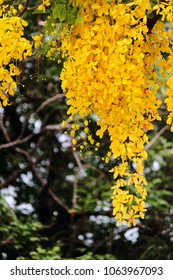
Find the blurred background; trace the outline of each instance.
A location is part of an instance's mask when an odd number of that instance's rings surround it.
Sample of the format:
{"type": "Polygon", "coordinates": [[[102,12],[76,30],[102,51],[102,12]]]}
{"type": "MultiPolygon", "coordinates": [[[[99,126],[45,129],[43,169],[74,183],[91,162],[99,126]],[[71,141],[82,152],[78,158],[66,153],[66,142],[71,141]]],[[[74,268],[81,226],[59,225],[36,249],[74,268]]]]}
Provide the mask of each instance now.
{"type": "MultiPolygon", "coordinates": [[[[109,137],[105,133],[98,152],[91,147],[85,148],[81,159],[78,152],[73,150],[72,140],[68,133],[72,124],[68,122],[62,129],[62,121],[67,119],[67,108],[65,96],[61,89],[61,84],[59,77],[62,65],[53,60],[41,59],[36,55],[19,65],[22,70],[19,82],[19,88],[14,98],[11,99],[12,105],[0,109],[0,260],[31,259],[56,259],[94,259],[98,260],[125,259],[173,259],[173,135],[166,124],[166,111],[164,103],[160,110],[163,120],[155,124],[155,130],[149,133],[150,143],[146,148],[148,153],[148,159],[145,163],[145,175],[148,182],[147,211],[144,220],[138,220],[136,227],[117,226],[117,221],[113,218],[111,201],[113,181],[112,174],[108,171],[119,162],[111,160],[106,164],[101,158],[106,154],[109,143],[109,137]],[[88,152],[87,148],[91,148],[91,153],[88,152]]],[[[38,32],[43,24],[43,15],[27,13],[25,16],[29,24],[25,34],[29,39],[38,32]]],[[[86,136],[84,132],[79,130],[79,146],[85,141],[86,136]]],[[[96,129],[95,115],[88,126],[93,133],[96,129]]],[[[159,90],[158,95],[164,102],[165,90],[164,85],[159,90]]]]}

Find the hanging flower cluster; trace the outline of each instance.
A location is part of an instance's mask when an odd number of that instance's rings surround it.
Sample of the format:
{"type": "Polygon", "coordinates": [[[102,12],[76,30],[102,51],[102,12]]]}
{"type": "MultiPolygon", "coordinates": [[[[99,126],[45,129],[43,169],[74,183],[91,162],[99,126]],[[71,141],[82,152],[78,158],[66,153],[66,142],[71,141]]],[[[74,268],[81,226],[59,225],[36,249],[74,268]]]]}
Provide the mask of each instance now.
{"type": "Polygon", "coordinates": [[[17,11],[12,5],[5,5],[5,1],[0,1],[0,27],[1,25],[0,32],[0,107],[8,105],[9,95],[13,96],[16,90],[17,86],[17,82],[15,81],[15,77],[20,75],[20,70],[18,66],[17,67],[17,62],[23,60],[27,57],[32,55],[32,51],[30,42],[24,38],[24,29],[26,25],[27,27],[27,22],[15,15],[23,8],[20,4],[17,11]]]}
{"type": "MultiPolygon", "coordinates": [[[[152,7],[152,1],[133,0],[128,3],[119,3],[122,1],[116,1],[95,0],[86,1],[75,0],[76,7],[80,6],[81,15],[85,22],[71,27],[70,31],[63,34],[61,49],[66,60],[61,74],[62,88],[67,94],[69,108],[68,113],[73,120],[77,115],[84,120],[85,129],[87,130],[86,117],[96,113],[98,117],[96,135],[102,138],[105,131],[109,132],[110,144],[109,150],[105,158],[106,163],[111,159],[117,159],[121,163],[110,170],[116,180],[113,190],[113,214],[118,221],[135,225],[137,218],[143,218],[146,210],[145,200],[147,194],[145,186],[147,183],[143,175],[143,162],[148,157],[144,147],[148,142],[147,131],[153,129],[153,121],[161,119],[158,113],[158,109],[162,102],[156,97],[160,82],[155,71],[156,66],[163,76],[166,71],[171,75],[167,83],[169,87],[167,93],[168,97],[166,101],[170,113],[167,123],[172,125],[173,119],[173,55],[170,37],[172,30],[167,32],[163,22],[165,18],[172,23],[172,1],[166,1],[152,7]],[[158,18],[152,27],[152,15],[158,18]],[[130,168],[131,163],[135,168],[135,172],[131,173],[130,168]],[[163,53],[169,53],[169,59],[164,57],[163,53]],[[151,22],[147,19],[151,17],[151,22]]],[[[73,137],[77,128],[74,124],[73,137]]],[[[92,135],[90,140],[94,142],[92,135]]]]}
{"type": "MultiPolygon", "coordinates": [[[[48,45],[47,57],[56,57],[59,62],[61,52],[63,60],[63,69],[61,73],[62,87],[67,96],[69,108],[68,112],[70,120],[74,120],[71,133],[73,146],[77,144],[76,132],[82,127],[76,121],[79,117],[83,122],[82,126],[88,140],[79,146],[82,151],[88,145],[95,145],[95,149],[99,149],[99,143],[95,141],[89,130],[88,119],[93,116],[97,116],[97,127],[96,136],[101,139],[106,131],[109,135],[110,145],[104,159],[106,164],[111,160],[119,163],[109,171],[113,173],[115,181],[113,188],[113,214],[120,223],[136,225],[137,218],[143,218],[146,210],[146,182],[143,172],[143,162],[148,157],[144,146],[149,143],[147,132],[153,129],[153,121],[162,119],[158,112],[161,102],[157,95],[158,90],[162,83],[159,75],[164,77],[166,72],[168,76],[167,82],[167,96],[165,100],[168,111],[168,117],[167,121],[173,132],[173,53],[172,49],[173,35],[172,27],[173,19],[173,0],[156,1],[146,0],[118,1],[112,0],[66,0],[56,1],[42,0],[37,9],[44,13],[47,8],[50,13],[45,24],[46,35],[43,39],[43,34],[34,36],[35,48],[44,47],[44,42],[48,45]],[[135,171],[131,171],[131,165],[135,171]]],[[[16,62],[21,61],[32,54],[30,42],[24,38],[24,29],[27,23],[16,14],[24,9],[20,4],[17,9],[12,5],[5,4],[5,0],[0,0],[0,106],[6,106],[10,95],[14,95],[17,85],[15,78],[21,72],[16,62]]]]}

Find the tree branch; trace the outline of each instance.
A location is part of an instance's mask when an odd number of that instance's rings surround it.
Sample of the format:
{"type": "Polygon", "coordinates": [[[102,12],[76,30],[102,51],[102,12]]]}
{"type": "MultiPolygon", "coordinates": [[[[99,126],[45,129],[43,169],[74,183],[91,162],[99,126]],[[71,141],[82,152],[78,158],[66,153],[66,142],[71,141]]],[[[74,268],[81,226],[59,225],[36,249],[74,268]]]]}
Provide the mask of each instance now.
{"type": "Polygon", "coordinates": [[[0,127],[7,142],[10,142],[11,141],[5,126],[4,125],[3,120],[3,116],[4,115],[0,114],[0,127]]]}
{"type": "Polygon", "coordinates": [[[26,142],[35,136],[37,135],[33,133],[34,134],[31,134],[26,137],[22,139],[9,142],[5,144],[1,144],[0,146],[0,150],[16,146],[16,145],[25,143],[26,142]]]}
{"type": "Polygon", "coordinates": [[[67,129],[71,127],[71,125],[67,123],[64,128],[63,126],[62,128],[62,124],[51,124],[53,125],[50,124],[46,126],[45,125],[45,130],[60,130],[67,129]]]}
{"type": "MultiPolygon", "coordinates": [[[[122,236],[127,230],[127,228],[126,228],[124,229],[118,229],[116,232],[112,233],[112,232],[97,244],[94,245],[93,250],[94,253],[102,246],[108,242],[109,240],[113,241],[116,236],[119,237],[117,236],[122,236]]],[[[131,227],[128,228],[129,230],[131,227]]]]}
{"type": "Polygon", "coordinates": [[[18,138],[17,140],[13,141],[10,142],[10,138],[9,137],[6,129],[4,125],[0,122],[0,126],[6,139],[8,142],[9,143],[1,144],[0,146],[0,150],[13,147],[24,143],[28,141],[39,134],[40,134],[46,130],[61,130],[66,129],[71,127],[71,125],[67,123],[65,127],[62,127],[62,124],[51,125],[51,124],[46,126],[38,133],[33,133],[27,136],[22,139],[18,138]]]}
{"type": "Polygon", "coordinates": [[[44,179],[39,172],[37,167],[35,163],[32,159],[29,153],[19,148],[15,148],[15,151],[23,155],[28,163],[29,165],[34,178],[37,183],[37,184],[41,186],[41,188],[44,188],[47,184],[47,180],[44,179]]]}
{"type": "MultiPolygon", "coordinates": [[[[151,32],[154,27],[156,23],[161,17],[160,13],[156,13],[158,12],[156,10],[152,10],[154,11],[149,15],[151,17],[147,19],[148,34],[151,33],[151,32]]],[[[161,0],[163,1],[159,1],[159,3],[165,3],[168,1],[166,0],[161,0]]]]}
{"type": "Polygon", "coordinates": [[[169,127],[168,125],[165,125],[161,130],[157,132],[157,133],[152,139],[149,144],[148,143],[145,147],[145,150],[149,149],[158,139],[169,127]]]}
{"type": "Polygon", "coordinates": [[[18,16],[21,17],[27,10],[30,0],[26,0],[25,5],[23,9],[19,14],[18,16]]]}
{"type": "Polygon", "coordinates": [[[24,169],[20,169],[11,174],[10,176],[6,178],[4,182],[0,183],[0,189],[2,189],[8,187],[8,185],[12,182],[21,174],[27,169],[25,167],[24,169]]]}
{"type": "Polygon", "coordinates": [[[69,210],[68,206],[67,206],[55,195],[53,191],[49,188],[48,191],[48,193],[52,199],[55,203],[56,204],[59,206],[60,206],[68,212],[69,210]]]}
{"type": "Polygon", "coordinates": [[[154,27],[156,23],[161,17],[161,15],[160,14],[156,14],[156,10],[155,10],[151,13],[150,17],[151,15],[151,17],[147,19],[147,22],[148,34],[151,33],[151,32],[154,27]]]}
{"type": "Polygon", "coordinates": [[[79,173],[80,171],[83,175],[85,172],[85,170],[81,162],[80,157],[79,157],[77,152],[75,151],[73,151],[73,155],[79,168],[79,173]]]}
{"type": "Polygon", "coordinates": [[[44,101],[37,109],[32,115],[31,113],[31,117],[33,117],[37,114],[47,105],[52,102],[65,97],[65,94],[56,94],[56,95],[44,101]]]}

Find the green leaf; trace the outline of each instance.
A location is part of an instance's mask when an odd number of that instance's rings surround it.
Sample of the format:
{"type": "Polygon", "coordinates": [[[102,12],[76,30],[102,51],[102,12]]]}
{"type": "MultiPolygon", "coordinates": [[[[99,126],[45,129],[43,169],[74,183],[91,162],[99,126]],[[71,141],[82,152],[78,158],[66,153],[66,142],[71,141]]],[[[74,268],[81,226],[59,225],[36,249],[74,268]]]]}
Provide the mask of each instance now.
{"type": "Polygon", "coordinates": [[[58,4],[54,7],[53,12],[53,19],[59,19],[60,22],[64,22],[62,21],[66,20],[67,14],[66,6],[62,4],[58,4]]]}
{"type": "Polygon", "coordinates": [[[79,24],[83,24],[84,22],[84,18],[80,15],[79,14],[75,20],[75,25],[79,24]]]}
{"type": "Polygon", "coordinates": [[[67,20],[67,24],[71,24],[69,25],[73,24],[74,20],[74,16],[75,17],[73,13],[71,12],[70,14],[68,11],[66,22],[67,20]]]}
{"type": "Polygon", "coordinates": [[[30,237],[30,241],[33,242],[39,241],[39,238],[37,237],[30,237]]]}

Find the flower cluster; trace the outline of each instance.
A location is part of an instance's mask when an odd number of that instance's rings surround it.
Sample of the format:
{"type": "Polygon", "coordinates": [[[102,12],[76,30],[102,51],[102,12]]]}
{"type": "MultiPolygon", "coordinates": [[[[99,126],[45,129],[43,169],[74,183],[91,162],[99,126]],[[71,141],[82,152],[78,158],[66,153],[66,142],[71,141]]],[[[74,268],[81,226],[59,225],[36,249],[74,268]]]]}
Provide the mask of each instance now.
{"type": "Polygon", "coordinates": [[[38,6],[38,10],[45,12],[47,7],[49,7],[51,5],[50,0],[42,0],[42,4],[38,6]]]}
{"type": "MultiPolygon", "coordinates": [[[[162,83],[160,76],[164,77],[167,73],[167,96],[165,100],[169,114],[167,121],[173,132],[173,52],[172,48],[173,36],[172,26],[173,20],[173,0],[161,1],[154,2],[149,0],[116,1],[100,0],[72,0],[56,1],[42,0],[37,9],[43,12],[48,9],[50,13],[45,24],[45,38],[43,34],[33,36],[34,44],[36,50],[41,47],[46,48],[47,52],[46,56],[59,61],[62,54],[63,69],[61,73],[62,87],[67,97],[69,119],[74,121],[71,132],[73,147],[78,143],[79,136],[76,136],[78,130],[82,127],[86,136],[84,142],[79,144],[81,152],[89,146],[94,146],[97,152],[99,144],[90,132],[89,123],[91,117],[97,119],[96,137],[102,139],[105,132],[109,135],[110,145],[104,158],[105,163],[111,161],[117,163],[111,170],[116,183],[113,187],[113,214],[120,223],[136,225],[137,218],[143,218],[146,210],[145,200],[147,195],[146,188],[147,183],[144,177],[144,168],[143,163],[147,156],[145,145],[149,143],[147,132],[153,129],[155,120],[159,121],[161,118],[158,112],[161,102],[157,94],[159,88],[162,83]]],[[[7,106],[9,95],[14,95],[17,85],[14,77],[20,75],[20,70],[16,63],[32,54],[30,42],[24,38],[24,27],[28,24],[16,14],[24,8],[20,4],[17,9],[10,5],[5,5],[5,0],[0,0],[0,22],[1,26],[0,33],[0,106],[7,106]]]]}
{"type": "MultiPolygon", "coordinates": [[[[116,219],[122,222],[135,225],[137,218],[144,218],[146,191],[145,187],[147,183],[143,175],[143,161],[148,157],[144,147],[148,142],[147,131],[153,129],[153,121],[161,119],[158,113],[158,109],[162,102],[156,97],[160,82],[155,71],[157,65],[162,76],[166,70],[173,75],[173,62],[172,50],[170,46],[169,33],[165,31],[165,25],[160,20],[149,31],[147,15],[151,15],[154,10],[161,13],[161,20],[165,19],[165,13],[168,21],[172,20],[172,1],[165,2],[161,6],[157,5],[153,8],[150,1],[135,0],[128,3],[115,3],[114,1],[96,0],[85,1],[77,0],[76,5],[81,7],[81,15],[85,22],[71,27],[70,32],[63,35],[61,49],[66,60],[61,75],[63,89],[67,94],[69,108],[68,113],[72,119],[78,115],[84,120],[93,114],[98,116],[98,128],[96,135],[102,138],[105,131],[108,131],[111,143],[105,161],[117,159],[121,163],[110,170],[116,180],[113,190],[113,212],[116,219]],[[131,173],[129,167],[131,163],[135,167],[135,172],[131,173]],[[169,53],[170,57],[168,62],[162,53],[169,53]]],[[[168,123],[172,124],[173,114],[173,76],[167,81],[169,86],[167,102],[170,113],[168,123]]]]}
{"type": "MultiPolygon", "coordinates": [[[[0,32],[0,68],[0,107],[8,105],[8,100],[10,95],[13,96],[16,90],[17,86],[17,82],[15,81],[15,77],[20,75],[20,70],[17,65],[18,61],[22,61],[27,57],[32,55],[32,50],[30,42],[24,38],[24,29],[26,25],[27,27],[27,22],[17,16],[16,17],[17,11],[12,5],[5,5],[5,1],[0,1],[0,27],[1,25],[0,32]]],[[[19,5],[19,10],[21,9],[21,5],[19,5]]]]}

